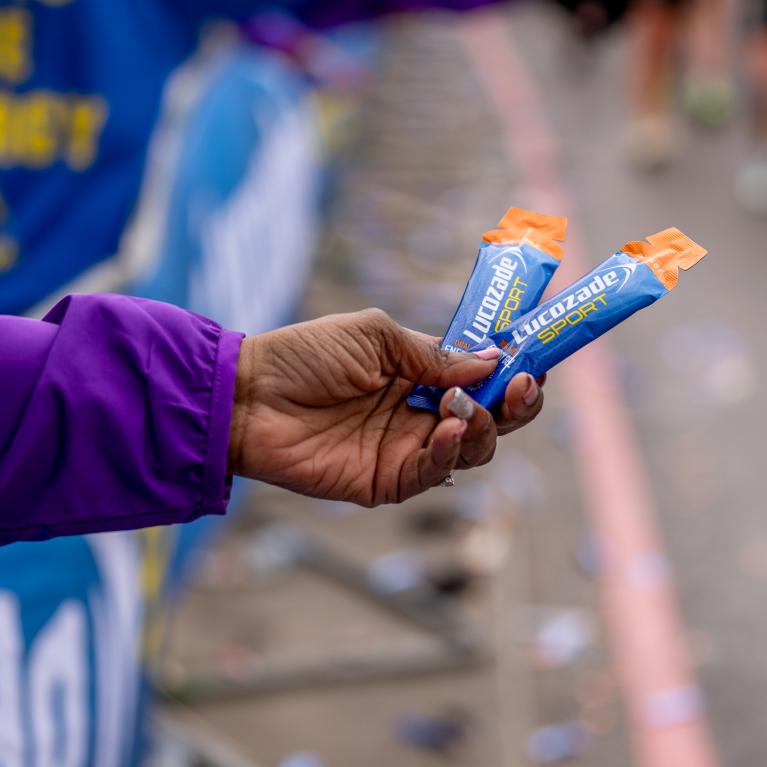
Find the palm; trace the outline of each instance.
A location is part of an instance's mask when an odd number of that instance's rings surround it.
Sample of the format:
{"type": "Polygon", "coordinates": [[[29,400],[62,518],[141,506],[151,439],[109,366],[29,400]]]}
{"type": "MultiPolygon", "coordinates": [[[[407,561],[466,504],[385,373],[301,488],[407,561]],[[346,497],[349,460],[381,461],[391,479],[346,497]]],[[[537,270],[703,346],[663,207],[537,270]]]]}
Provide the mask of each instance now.
{"type": "Polygon", "coordinates": [[[423,445],[437,422],[436,416],[426,412],[412,410],[405,401],[412,383],[382,368],[379,354],[370,339],[339,336],[328,328],[314,328],[309,332],[299,326],[274,333],[276,343],[260,358],[268,363],[258,374],[263,382],[252,417],[259,423],[257,444],[253,444],[265,480],[280,483],[303,493],[325,498],[344,499],[368,505],[400,501],[400,476],[409,457],[423,445]],[[320,347],[326,352],[320,359],[315,352],[320,347]],[[290,480],[285,483],[286,467],[290,467],[290,480]],[[330,358],[334,361],[332,369],[327,363],[330,358]]]}

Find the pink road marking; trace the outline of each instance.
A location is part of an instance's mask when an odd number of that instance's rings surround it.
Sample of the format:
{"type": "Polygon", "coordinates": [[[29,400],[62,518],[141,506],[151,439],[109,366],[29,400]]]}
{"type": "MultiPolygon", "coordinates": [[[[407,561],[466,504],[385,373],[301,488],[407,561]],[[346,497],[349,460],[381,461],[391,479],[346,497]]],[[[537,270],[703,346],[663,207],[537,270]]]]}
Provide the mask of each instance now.
{"type": "MultiPolygon", "coordinates": [[[[575,420],[576,458],[586,507],[604,552],[600,584],[602,606],[627,713],[637,767],[715,767],[717,761],[689,658],[670,573],[656,521],[652,493],[634,428],[618,383],[609,344],[603,339],[578,352],[559,370],[575,420]]],[[[500,119],[507,161],[521,174],[525,196],[532,207],[548,212],[574,213],[574,206],[559,168],[556,136],[545,116],[535,86],[511,39],[508,17],[496,11],[473,13],[459,26],[459,37],[481,86],[500,119]]],[[[582,276],[594,263],[588,259],[570,219],[567,252],[559,275],[569,283],[582,276]]]]}

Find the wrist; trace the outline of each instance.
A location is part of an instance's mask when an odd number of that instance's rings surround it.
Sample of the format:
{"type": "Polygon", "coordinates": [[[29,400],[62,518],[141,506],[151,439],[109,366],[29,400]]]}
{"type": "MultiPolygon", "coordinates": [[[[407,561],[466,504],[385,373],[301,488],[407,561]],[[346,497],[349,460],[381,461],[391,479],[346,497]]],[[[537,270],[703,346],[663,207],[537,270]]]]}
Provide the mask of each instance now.
{"type": "Polygon", "coordinates": [[[245,473],[245,459],[248,416],[254,399],[253,394],[253,389],[255,385],[256,358],[256,338],[252,336],[246,336],[242,342],[238,359],[230,429],[228,452],[228,473],[241,475],[245,473]]]}

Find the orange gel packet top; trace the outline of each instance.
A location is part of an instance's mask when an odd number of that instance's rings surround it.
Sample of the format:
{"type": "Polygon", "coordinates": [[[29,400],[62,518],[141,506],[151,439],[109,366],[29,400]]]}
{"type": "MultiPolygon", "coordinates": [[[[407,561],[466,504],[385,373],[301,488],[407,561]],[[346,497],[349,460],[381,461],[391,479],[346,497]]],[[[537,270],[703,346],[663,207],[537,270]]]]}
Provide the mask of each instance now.
{"type": "Polygon", "coordinates": [[[632,241],[625,244],[621,250],[647,265],[664,286],[670,291],[677,285],[679,269],[686,270],[693,266],[707,254],[707,250],[702,247],[676,228],[669,228],[646,237],[646,241],[632,241]]]}
{"type": "Polygon", "coordinates": [[[565,240],[567,223],[566,217],[543,214],[515,207],[510,207],[499,222],[498,228],[484,232],[483,238],[485,242],[496,244],[529,244],[541,250],[556,259],[562,261],[564,253],[561,243],[565,240]]]}

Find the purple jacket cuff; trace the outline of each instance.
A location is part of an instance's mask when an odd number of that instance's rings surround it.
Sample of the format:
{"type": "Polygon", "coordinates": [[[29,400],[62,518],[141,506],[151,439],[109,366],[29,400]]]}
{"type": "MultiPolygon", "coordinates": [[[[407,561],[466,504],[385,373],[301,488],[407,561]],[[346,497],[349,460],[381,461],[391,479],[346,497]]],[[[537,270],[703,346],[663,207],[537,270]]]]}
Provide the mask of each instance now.
{"type": "Polygon", "coordinates": [[[242,335],[225,330],[210,320],[167,304],[116,295],[78,295],[65,298],[41,321],[0,316],[0,543],[189,521],[205,514],[224,514],[232,481],[227,475],[227,453],[237,362],[242,335]]]}
{"type": "Polygon", "coordinates": [[[224,514],[230,498],[233,477],[227,473],[228,451],[238,357],[244,334],[222,329],[219,338],[211,397],[208,439],[205,454],[201,502],[204,513],[224,514]]]}

